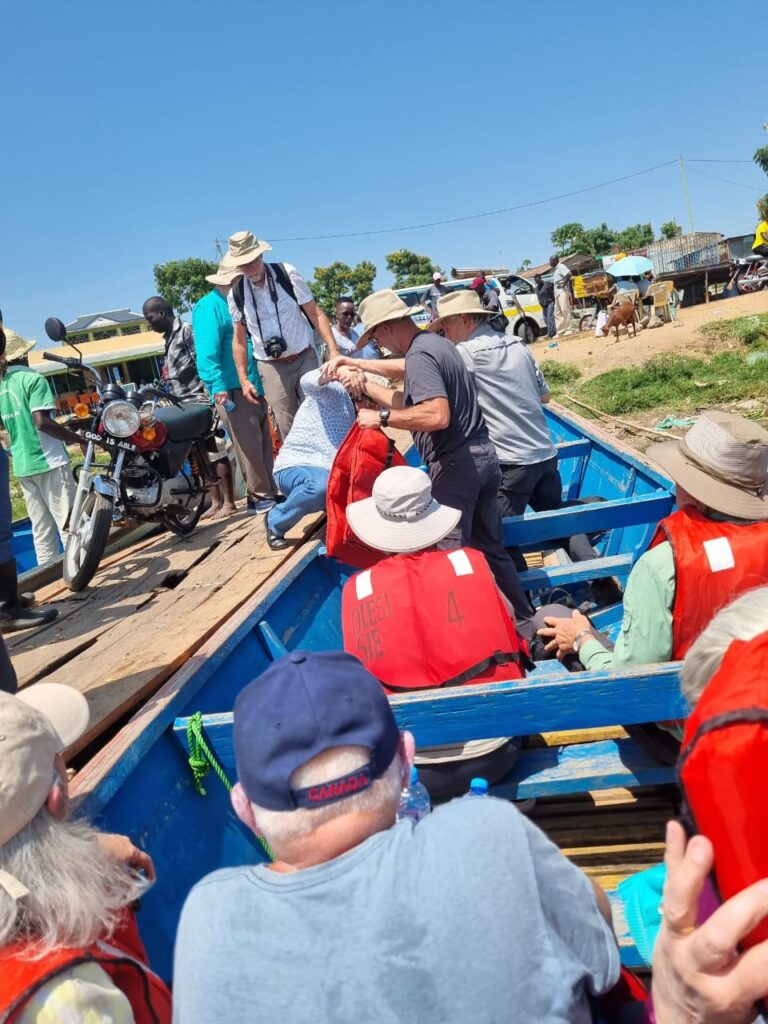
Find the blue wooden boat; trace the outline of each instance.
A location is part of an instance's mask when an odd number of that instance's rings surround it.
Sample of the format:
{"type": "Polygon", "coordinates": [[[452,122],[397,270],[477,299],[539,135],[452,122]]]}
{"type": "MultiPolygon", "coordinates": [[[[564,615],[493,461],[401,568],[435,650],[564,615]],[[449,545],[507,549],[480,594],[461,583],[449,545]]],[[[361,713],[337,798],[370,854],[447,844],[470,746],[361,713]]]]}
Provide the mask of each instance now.
{"type": "Polygon", "coordinates": [[[20,575],[37,567],[38,563],[33,543],[31,521],[27,517],[14,521],[12,528],[12,549],[17,565],[17,573],[20,575]]]}
{"type": "MultiPolygon", "coordinates": [[[[79,773],[73,790],[84,811],[106,829],[128,833],[154,857],[160,880],[143,901],[142,928],[154,967],[169,978],[174,935],[181,904],[193,883],[218,867],[254,862],[264,857],[259,844],[234,818],[224,785],[212,773],[205,779],[206,796],[198,795],[188,763],[188,732],[192,717],[201,712],[204,739],[230,779],[235,778],[231,736],[231,711],[237,692],[273,660],[291,649],[323,650],[341,647],[340,598],[342,586],[353,570],[326,557],[320,538],[303,546],[79,773]]],[[[391,699],[400,726],[411,729],[420,745],[488,737],[583,729],[679,717],[685,713],[675,664],[620,671],[569,675],[556,661],[542,664],[524,681],[405,694],[391,699]]],[[[504,522],[506,538],[530,550],[542,549],[549,540],[576,532],[598,533],[596,561],[529,570],[524,579],[527,588],[547,593],[555,586],[577,588],[588,580],[613,575],[623,580],[648,544],[657,522],[673,508],[672,484],[641,457],[622,450],[600,429],[558,408],[546,411],[559,450],[565,497],[603,499],[554,512],[517,517],[504,522]]],[[[496,792],[514,798],[574,793],[614,786],[630,787],[671,781],[671,771],[648,759],[627,738],[526,750],[514,772],[496,792]]],[[[594,623],[610,634],[621,620],[620,605],[599,611],[594,623]]]]}

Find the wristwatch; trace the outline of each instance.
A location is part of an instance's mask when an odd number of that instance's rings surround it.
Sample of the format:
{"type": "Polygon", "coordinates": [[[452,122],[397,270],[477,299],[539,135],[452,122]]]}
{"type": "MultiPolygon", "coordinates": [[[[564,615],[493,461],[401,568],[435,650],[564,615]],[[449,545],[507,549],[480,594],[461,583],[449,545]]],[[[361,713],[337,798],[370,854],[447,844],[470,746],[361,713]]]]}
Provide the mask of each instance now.
{"type": "Polygon", "coordinates": [[[386,427],[390,418],[391,412],[389,408],[379,410],[379,415],[380,423],[382,427],[386,427]]]}
{"type": "Polygon", "coordinates": [[[573,642],[573,646],[574,652],[578,653],[583,643],[586,638],[594,637],[594,635],[590,629],[584,629],[578,633],[573,642]]]}

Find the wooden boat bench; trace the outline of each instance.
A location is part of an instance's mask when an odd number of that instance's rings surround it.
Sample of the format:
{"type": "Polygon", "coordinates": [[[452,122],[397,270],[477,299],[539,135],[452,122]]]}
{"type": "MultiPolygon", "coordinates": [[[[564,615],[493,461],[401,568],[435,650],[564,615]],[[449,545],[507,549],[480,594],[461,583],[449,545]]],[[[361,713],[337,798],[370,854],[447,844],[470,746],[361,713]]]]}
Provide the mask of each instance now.
{"type": "MultiPolygon", "coordinates": [[[[558,662],[549,662],[536,669],[526,680],[416,692],[394,696],[390,701],[400,728],[412,731],[419,747],[501,736],[529,736],[549,732],[572,731],[685,717],[689,711],[679,688],[678,663],[635,667],[614,672],[568,673],[558,662]]],[[[630,788],[674,782],[674,769],[657,763],[627,738],[524,749],[512,773],[491,789],[494,795],[514,800],[554,796],[620,787],[630,788]]],[[[232,712],[203,715],[203,727],[207,743],[231,779],[236,775],[232,734],[232,712]]],[[[173,726],[177,737],[186,749],[188,718],[177,718],[173,726]]],[[[282,646],[278,641],[271,654],[278,657],[282,646]]]]}

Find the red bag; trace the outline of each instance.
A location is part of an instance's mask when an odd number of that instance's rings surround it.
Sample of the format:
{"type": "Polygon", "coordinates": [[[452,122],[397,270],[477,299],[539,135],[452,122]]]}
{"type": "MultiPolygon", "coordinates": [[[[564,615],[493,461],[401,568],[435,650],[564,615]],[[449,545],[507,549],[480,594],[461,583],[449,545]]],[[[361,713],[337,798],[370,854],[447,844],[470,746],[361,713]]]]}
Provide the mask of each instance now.
{"type": "Polygon", "coordinates": [[[374,550],[358,539],[347,524],[346,505],[371,496],[375,480],[384,469],[406,465],[406,461],[396,449],[394,441],[378,429],[363,429],[355,422],[337,452],[330,473],[327,488],[327,522],[326,545],[327,555],[361,569],[369,568],[386,556],[384,552],[374,550]]]}
{"type": "MultiPolygon", "coordinates": [[[[747,642],[731,642],[718,670],[707,685],[687,722],[677,772],[685,803],[684,814],[689,831],[705,835],[714,846],[714,879],[720,898],[725,901],[753,883],[768,876],[768,722],[768,631],[747,642]]],[[[741,943],[746,948],[768,938],[768,920],[763,920],[741,943]]]]}

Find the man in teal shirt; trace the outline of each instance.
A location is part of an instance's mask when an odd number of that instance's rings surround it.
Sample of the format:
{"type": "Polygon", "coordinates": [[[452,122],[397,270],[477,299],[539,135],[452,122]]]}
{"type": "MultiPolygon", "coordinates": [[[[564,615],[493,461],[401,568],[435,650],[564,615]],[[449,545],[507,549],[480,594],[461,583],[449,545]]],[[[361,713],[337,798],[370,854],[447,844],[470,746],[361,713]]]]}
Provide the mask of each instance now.
{"type": "Polygon", "coordinates": [[[248,512],[263,515],[275,505],[276,487],[273,478],[273,454],[267,407],[259,374],[249,345],[248,375],[260,397],[258,404],[248,401],[242,393],[232,351],[233,323],[228,309],[227,296],[234,282],[243,273],[240,268],[229,266],[224,260],[215,273],[205,278],[216,287],[195,304],[192,315],[198,375],[216,404],[217,410],[232,439],[238,464],[246,483],[248,512]]]}

